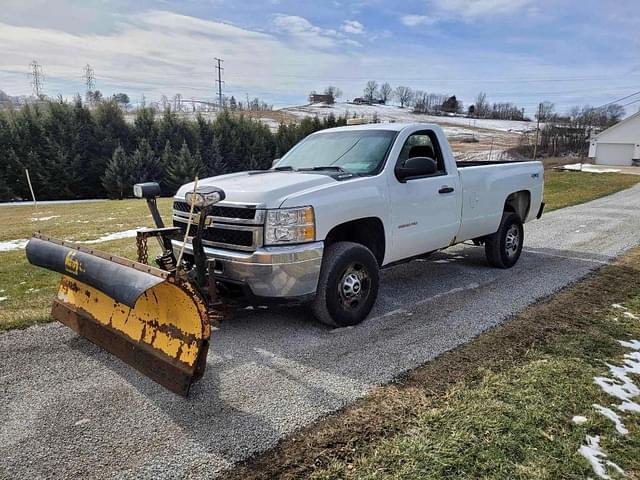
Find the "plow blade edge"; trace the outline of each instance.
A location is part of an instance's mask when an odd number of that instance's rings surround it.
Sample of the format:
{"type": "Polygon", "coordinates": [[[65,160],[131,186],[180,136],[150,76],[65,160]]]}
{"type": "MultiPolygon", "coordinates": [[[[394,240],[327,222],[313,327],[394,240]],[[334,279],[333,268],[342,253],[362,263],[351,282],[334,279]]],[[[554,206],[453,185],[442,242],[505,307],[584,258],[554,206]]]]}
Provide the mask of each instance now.
{"type": "Polygon", "coordinates": [[[52,316],[78,333],[121,359],[145,375],[174,392],[186,396],[192,384],[202,377],[205,368],[210,334],[210,328],[204,303],[189,284],[162,270],[119,257],[36,234],[29,242],[26,248],[27,259],[33,264],[62,274],[56,298],[53,303],[52,316]]]}

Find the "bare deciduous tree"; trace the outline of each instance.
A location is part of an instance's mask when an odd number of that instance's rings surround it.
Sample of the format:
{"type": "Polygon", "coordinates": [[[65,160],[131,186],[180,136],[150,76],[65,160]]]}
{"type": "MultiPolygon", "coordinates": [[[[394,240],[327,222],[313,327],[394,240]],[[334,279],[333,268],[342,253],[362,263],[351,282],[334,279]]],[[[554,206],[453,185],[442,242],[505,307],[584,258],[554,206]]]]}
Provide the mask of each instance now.
{"type": "Polygon", "coordinates": [[[411,88],[406,86],[398,86],[395,90],[395,95],[397,99],[400,103],[401,108],[403,108],[411,103],[413,96],[413,92],[411,88]]]}
{"type": "Polygon", "coordinates": [[[380,90],[380,95],[379,97],[382,103],[385,104],[391,99],[393,92],[393,90],[391,86],[388,82],[386,82],[381,85],[380,90]]]}
{"type": "Polygon", "coordinates": [[[364,97],[366,101],[372,102],[377,98],[378,94],[378,84],[375,80],[371,80],[367,82],[367,83],[364,90],[364,97]]]}
{"type": "Polygon", "coordinates": [[[474,107],[474,113],[476,117],[481,118],[486,118],[490,112],[490,108],[488,103],[486,100],[486,93],[481,92],[477,95],[474,107]]]}
{"type": "Polygon", "coordinates": [[[538,113],[536,113],[536,119],[543,121],[547,121],[552,120],[556,116],[554,112],[556,106],[551,102],[545,101],[540,104],[538,113]]]}

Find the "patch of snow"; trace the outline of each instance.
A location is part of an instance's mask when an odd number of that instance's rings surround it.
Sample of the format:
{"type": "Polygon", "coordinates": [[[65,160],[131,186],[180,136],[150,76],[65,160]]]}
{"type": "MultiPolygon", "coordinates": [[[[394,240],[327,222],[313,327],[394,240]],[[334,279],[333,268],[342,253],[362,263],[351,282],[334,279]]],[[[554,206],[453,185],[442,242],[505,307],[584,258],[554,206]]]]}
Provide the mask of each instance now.
{"type": "Polygon", "coordinates": [[[74,426],[80,426],[84,424],[88,423],[91,421],[87,418],[84,418],[74,423],[74,426]]]}
{"type": "MultiPolygon", "coordinates": [[[[314,104],[305,106],[289,107],[281,110],[299,117],[312,117],[317,116],[322,118],[332,114],[337,117],[346,115],[350,118],[355,114],[359,117],[372,118],[375,114],[381,122],[422,122],[455,125],[461,127],[477,128],[510,132],[526,132],[535,130],[534,122],[484,119],[475,119],[452,115],[448,116],[437,116],[413,113],[411,109],[392,105],[357,105],[344,102],[338,102],[332,105],[314,104]]],[[[445,132],[448,136],[447,128],[453,134],[459,134],[455,127],[445,127],[445,132]]]]}
{"type": "Polygon", "coordinates": [[[118,232],[110,233],[98,238],[98,239],[83,241],[77,243],[93,244],[105,242],[113,240],[135,237],[138,230],[145,227],[138,227],[134,229],[118,232]]]}
{"type": "Polygon", "coordinates": [[[0,302],[2,302],[8,299],[8,297],[6,296],[2,296],[4,297],[0,297],[0,302]]]}
{"type": "Polygon", "coordinates": [[[18,239],[14,240],[0,242],[0,252],[4,252],[16,250],[24,249],[28,241],[27,239],[18,239]]]}
{"type": "Polygon", "coordinates": [[[629,318],[635,320],[636,320],[640,319],[638,316],[630,312],[626,311],[623,314],[624,317],[629,318]]]}
{"type": "Polygon", "coordinates": [[[624,310],[628,310],[627,308],[620,304],[615,303],[611,305],[612,308],[624,310]]]}
{"type": "Polygon", "coordinates": [[[53,216],[39,217],[31,217],[30,220],[33,221],[45,221],[50,220],[56,218],[60,218],[60,215],[51,215],[53,216]]]}
{"type": "Polygon", "coordinates": [[[593,406],[600,414],[609,419],[614,423],[617,432],[621,434],[621,435],[625,435],[629,433],[629,431],[624,425],[619,415],[615,412],[609,408],[602,406],[598,404],[593,404],[593,406]]]}
{"type": "Polygon", "coordinates": [[[607,457],[606,453],[600,448],[600,436],[598,435],[593,436],[587,435],[586,438],[586,444],[581,446],[578,451],[582,456],[588,460],[595,474],[601,478],[606,479],[612,478],[607,473],[605,466],[612,468],[622,475],[624,475],[624,471],[616,464],[608,460],[605,460],[607,457]]]}
{"type": "Polygon", "coordinates": [[[620,172],[620,169],[605,168],[601,168],[588,164],[583,164],[578,163],[574,164],[569,164],[558,167],[563,170],[574,171],[581,171],[589,173],[615,173],[620,172]]]}
{"type": "Polygon", "coordinates": [[[638,340],[633,340],[629,341],[619,341],[620,345],[621,345],[626,348],[629,348],[635,350],[640,350],[640,341],[638,340]]]}
{"type": "MultiPolygon", "coordinates": [[[[85,203],[98,202],[102,202],[109,201],[106,199],[85,199],[81,200],[61,200],[41,201],[37,201],[38,205],[51,205],[68,204],[85,203]]],[[[4,202],[0,203],[0,207],[25,206],[33,206],[33,201],[17,201],[15,202],[4,202]]]]}
{"type": "Polygon", "coordinates": [[[622,402],[618,405],[616,405],[616,409],[622,412],[629,412],[640,413],[640,405],[635,399],[640,396],[640,388],[637,386],[629,375],[632,374],[640,374],[640,340],[633,340],[629,341],[618,341],[623,347],[632,349],[633,351],[625,354],[622,366],[607,364],[611,377],[595,377],[594,382],[601,387],[604,392],[616,398],[622,402]]]}
{"type": "Polygon", "coordinates": [[[587,422],[588,420],[586,417],[578,415],[577,415],[572,418],[572,422],[577,425],[581,425],[587,422]]]}

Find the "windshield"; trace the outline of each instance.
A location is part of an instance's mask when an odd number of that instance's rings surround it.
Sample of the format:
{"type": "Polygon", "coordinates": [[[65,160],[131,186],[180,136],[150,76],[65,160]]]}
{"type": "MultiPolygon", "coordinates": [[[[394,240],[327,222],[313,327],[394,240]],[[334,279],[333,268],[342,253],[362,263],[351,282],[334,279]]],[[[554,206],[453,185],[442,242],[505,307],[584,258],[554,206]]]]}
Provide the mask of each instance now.
{"type": "Polygon", "coordinates": [[[328,132],[309,136],[288,152],[277,164],[276,168],[281,169],[307,170],[312,169],[320,170],[324,167],[335,170],[343,170],[350,173],[362,175],[375,174],[381,166],[388,150],[396,134],[396,131],[378,130],[352,130],[354,131],[328,132]]]}

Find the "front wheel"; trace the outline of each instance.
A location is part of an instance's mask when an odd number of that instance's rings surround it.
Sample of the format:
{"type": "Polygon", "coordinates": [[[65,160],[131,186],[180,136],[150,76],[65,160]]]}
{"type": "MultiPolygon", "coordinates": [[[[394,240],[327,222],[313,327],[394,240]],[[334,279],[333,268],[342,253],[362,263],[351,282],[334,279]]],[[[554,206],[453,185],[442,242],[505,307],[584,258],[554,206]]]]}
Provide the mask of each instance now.
{"type": "Polygon", "coordinates": [[[370,311],[377,297],[379,285],[379,271],[377,261],[371,251],[362,245],[351,242],[338,242],[326,248],[324,255],[316,296],[312,305],[312,310],[317,319],[321,322],[334,327],[341,327],[355,325],[363,321],[370,311]]]}
{"type": "Polygon", "coordinates": [[[498,231],[486,238],[485,243],[485,252],[487,260],[492,266],[505,269],[510,268],[515,265],[519,258],[523,247],[524,233],[523,224],[518,214],[511,212],[504,212],[498,231]]]}

